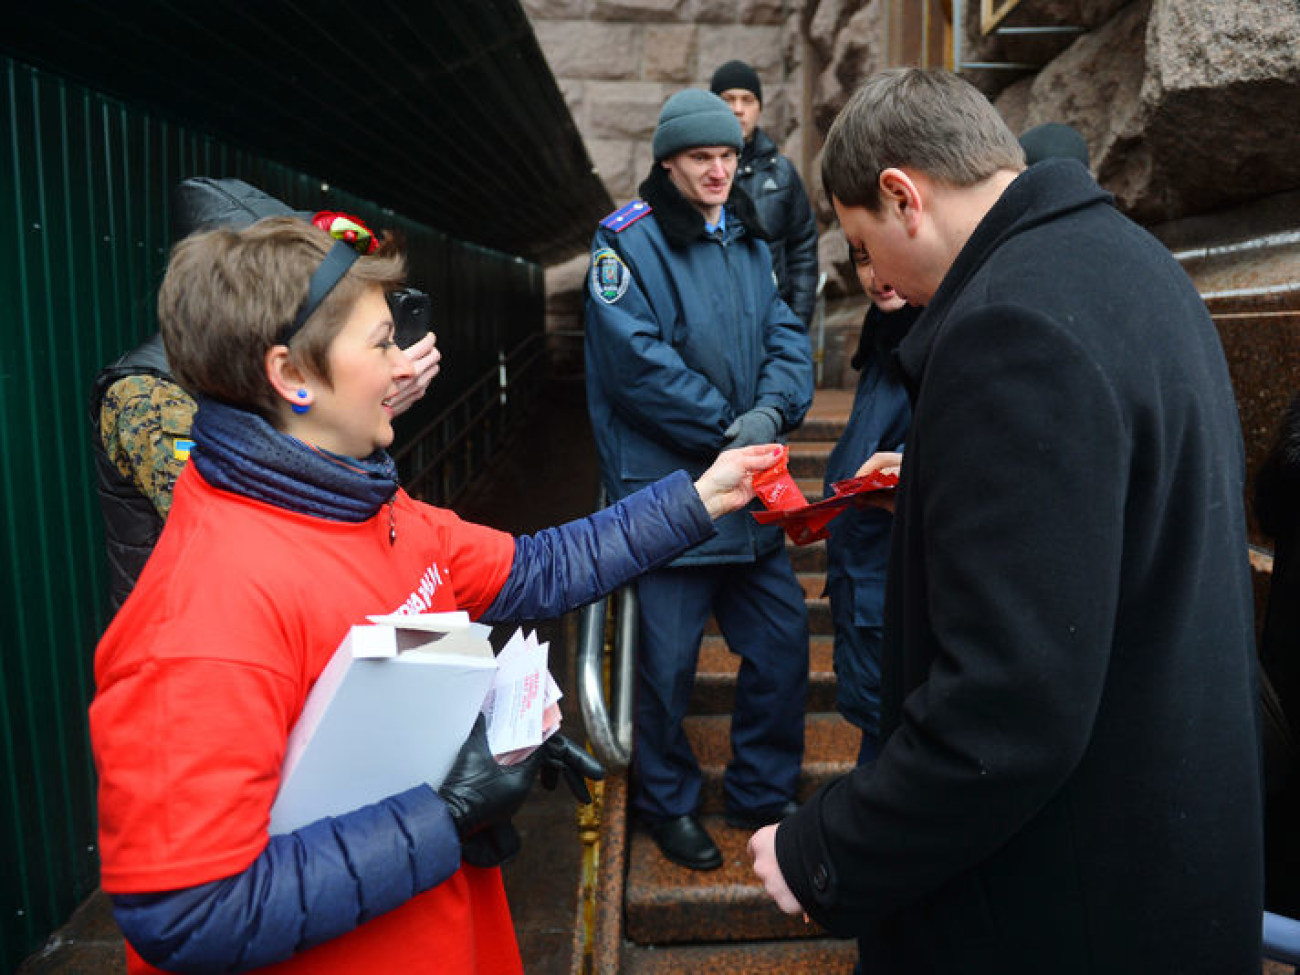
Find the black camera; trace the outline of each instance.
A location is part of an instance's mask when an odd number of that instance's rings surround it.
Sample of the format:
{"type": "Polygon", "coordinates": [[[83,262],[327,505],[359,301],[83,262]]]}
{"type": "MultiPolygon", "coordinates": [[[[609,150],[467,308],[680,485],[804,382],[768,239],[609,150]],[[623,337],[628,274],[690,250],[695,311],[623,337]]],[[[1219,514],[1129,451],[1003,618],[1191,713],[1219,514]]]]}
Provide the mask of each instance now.
{"type": "Polygon", "coordinates": [[[428,294],[418,289],[408,287],[391,292],[386,296],[395,326],[395,341],[399,348],[405,349],[421,339],[431,328],[431,299],[428,294]]]}

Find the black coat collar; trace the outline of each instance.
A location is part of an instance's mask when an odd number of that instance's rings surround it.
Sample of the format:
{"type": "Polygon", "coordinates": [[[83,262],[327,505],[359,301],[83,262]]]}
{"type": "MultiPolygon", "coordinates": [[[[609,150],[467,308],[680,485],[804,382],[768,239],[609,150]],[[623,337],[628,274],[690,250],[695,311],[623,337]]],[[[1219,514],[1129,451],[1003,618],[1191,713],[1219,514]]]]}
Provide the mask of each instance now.
{"type": "Polygon", "coordinates": [[[1101,203],[1113,203],[1113,197],[1099,187],[1085,168],[1075,160],[1051,159],[1040,163],[1021,173],[1006,189],[982,220],[955,259],[923,314],[900,344],[897,353],[905,382],[913,394],[933,342],[950,308],[963,292],[967,283],[984,265],[987,259],[1009,238],[1074,211],[1101,203]]]}
{"type": "Polygon", "coordinates": [[[757,165],[770,163],[777,154],[777,148],[774,142],[765,134],[761,128],[756,128],[752,137],[742,151],[738,167],[738,173],[752,173],[757,165]]]}
{"type": "MultiPolygon", "coordinates": [[[[702,214],[684,197],[673,183],[667,171],[655,162],[649,175],[639,188],[640,195],[651,207],[658,223],[670,245],[676,248],[684,247],[704,235],[705,222],[702,214]]],[[[762,226],[756,208],[748,194],[734,182],[726,204],[730,218],[738,219],[751,236],[767,241],[772,239],[762,226]]]]}

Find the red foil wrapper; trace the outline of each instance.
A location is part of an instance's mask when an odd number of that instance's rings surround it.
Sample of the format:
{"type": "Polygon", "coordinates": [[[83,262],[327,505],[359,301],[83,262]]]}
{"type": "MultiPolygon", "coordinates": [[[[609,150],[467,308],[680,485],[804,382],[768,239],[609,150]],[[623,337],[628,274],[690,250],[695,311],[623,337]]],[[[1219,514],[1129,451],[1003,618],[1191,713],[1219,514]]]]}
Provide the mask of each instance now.
{"type": "Polygon", "coordinates": [[[768,510],[779,511],[787,511],[805,507],[808,503],[788,469],[788,448],[783,445],[781,459],[771,467],[753,476],[753,486],[756,495],[768,510]]]}

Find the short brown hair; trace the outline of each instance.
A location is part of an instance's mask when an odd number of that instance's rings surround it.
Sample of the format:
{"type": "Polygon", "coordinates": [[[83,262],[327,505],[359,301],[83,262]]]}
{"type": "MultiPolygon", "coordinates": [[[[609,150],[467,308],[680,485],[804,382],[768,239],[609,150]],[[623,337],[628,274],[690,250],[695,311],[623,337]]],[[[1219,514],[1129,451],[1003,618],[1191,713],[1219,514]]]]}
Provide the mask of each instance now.
{"type": "Polygon", "coordinates": [[[877,74],[863,82],[840,112],[828,132],[822,158],[822,183],[827,194],[848,206],[859,206],[876,213],[880,208],[879,175],[887,168],[910,168],[954,186],[973,186],[1003,169],[1024,169],[1024,155],[1021,146],[993,105],[973,85],[949,71],[898,67],[877,74]]]}
{"type": "MultiPolygon", "coordinates": [[[[270,217],[241,230],[220,229],[187,237],[174,247],[159,294],[158,309],[162,335],[172,372],[187,390],[275,419],[280,401],[265,375],[265,356],[294,319],[307,294],[310,278],[335,242],[328,233],[295,217],[270,217]]],[[[292,340],[291,357],[303,369],[329,383],[328,349],[358,298],[369,287],[377,285],[388,291],[402,285],[406,263],[396,243],[387,240],[374,255],[360,256],[292,340]]]]}

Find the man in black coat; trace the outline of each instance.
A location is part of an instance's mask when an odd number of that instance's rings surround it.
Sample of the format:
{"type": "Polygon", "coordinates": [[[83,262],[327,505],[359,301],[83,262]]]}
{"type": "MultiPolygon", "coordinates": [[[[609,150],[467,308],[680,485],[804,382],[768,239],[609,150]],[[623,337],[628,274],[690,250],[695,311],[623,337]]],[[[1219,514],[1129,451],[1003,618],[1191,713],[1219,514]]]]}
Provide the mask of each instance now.
{"type": "Polygon", "coordinates": [[[756,70],[745,61],[733,60],[718,67],[711,78],[710,90],[728,103],[740,124],[744,141],[734,181],[753,201],[766,236],[781,297],[807,329],[814,315],[818,277],[818,234],[816,220],[800,176],[792,161],[779,152],[775,144],[759,126],[763,101],[762,85],[756,70]]]}
{"type": "Polygon", "coordinates": [[[1195,289],[1162,246],[1115,210],[1111,199],[1076,161],[1055,158],[1025,169],[1019,144],[982,94],[950,73],[899,69],[872,78],[854,95],[827,135],[822,176],[851,247],[869,256],[876,277],[925,311],[899,347],[899,362],[914,408],[897,499],[885,617],[882,731],[887,737],[878,761],[826,786],[792,816],[750,838],[756,872],[782,909],[805,913],[837,934],[859,936],[869,973],[1258,973],[1261,905],[1260,793],[1250,589],[1243,502],[1244,461],[1235,402],[1217,334],[1195,289]]]}

